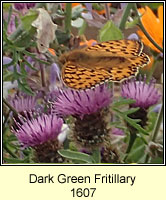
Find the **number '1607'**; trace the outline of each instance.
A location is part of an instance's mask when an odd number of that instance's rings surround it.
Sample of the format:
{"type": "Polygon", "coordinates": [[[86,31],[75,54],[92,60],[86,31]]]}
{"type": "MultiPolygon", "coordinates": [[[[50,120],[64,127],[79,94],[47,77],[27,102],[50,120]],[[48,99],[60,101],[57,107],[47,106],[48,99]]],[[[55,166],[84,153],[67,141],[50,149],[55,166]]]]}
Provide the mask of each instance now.
{"type": "Polygon", "coordinates": [[[78,189],[73,188],[71,191],[73,195],[73,197],[93,197],[94,193],[96,190],[96,188],[76,188],[78,189]]]}

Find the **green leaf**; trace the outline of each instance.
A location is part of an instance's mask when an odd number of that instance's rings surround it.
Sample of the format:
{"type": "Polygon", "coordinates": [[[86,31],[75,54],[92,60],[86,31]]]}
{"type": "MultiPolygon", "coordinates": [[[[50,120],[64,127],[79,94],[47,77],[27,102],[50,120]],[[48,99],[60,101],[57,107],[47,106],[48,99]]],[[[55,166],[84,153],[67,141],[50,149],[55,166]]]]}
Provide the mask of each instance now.
{"type": "Polygon", "coordinates": [[[145,135],[149,135],[149,133],[138,124],[135,122],[138,122],[137,118],[136,120],[134,119],[129,118],[124,112],[122,112],[115,108],[112,109],[117,112],[116,113],[116,114],[123,118],[123,119],[133,127],[139,131],[139,132],[144,134],[145,135]]]}
{"type": "Polygon", "coordinates": [[[99,34],[99,41],[102,42],[110,40],[118,40],[123,39],[123,35],[121,31],[118,27],[116,27],[112,21],[109,21],[100,29],[99,34]]]}
{"type": "Polygon", "coordinates": [[[87,22],[84,20],[83,24],[80,28],[78,34],[79,35],[83,35],[87,27],[87,22]]]}
{"type": "Polygon", "coordinates": [[[23,160],[11,158],[3,158],[6,162],[11,163],[29,163],[29,158],[26,158],[23,160]]]}
{"type": "Polygon", "coordinates": [[[32,37],[33,37],[36,31],[36,30],[33,26],[28,32],[26,31],[22,32],[19,36],[20,37],[18,37],[13,41],[13,45],[15,45],[15,47],[16,45],[18,52],[20,47],[20,51],[22,51],[27,48],[30,47],[31,43],[32,44],[31,40],[32,42],[32,37]]]}
{"type": "Polygon", "coordinates": [[[72,26],[77,28],[81,28],[83,26],[84,20],[81,18],[77,18],[76,20],[72,20],[71,23],[72,26]]]}
{"type": "Polygon", "coordinates": [[[50,65],[50,63],[40,59],[36,57],[36,54],[28,52],[28,51],[25,50],[21,53],[25,53],[24,54],[31,57],[41,63],[48,65],[50,65]]]}
{"type": "Polygon", "coordinates": [[[27,73],[24,66],[26,64],[23,62],[21,62],[20,66],[20,70],[23,75],[26,76],[27,74],[27,73]]]}
{"type": "Polygon", "coordinates": [[[18,81],[18,88],[27,94],[32,95],[34,95],[33,91],[31,89],[27,84],[26,82],[25,84],[25,79],[19,80],[21,79],[16,80],[18,81]],[[22,82],[21,83],[21,81],[22,81],[22,82]]]}
{"type": "Polygon", "coordinates": [[[4,11],[8,12],[10,8],[12,5],[12,3],[5,3],[1,4],[3,5],[3,11],[4,11]]]}
{"type": "Polygon", "coordinates": [[[125,27],[127,29],[135,27],[138,23],[139,22],[139,18],[137,16],[133,21],[129,22],[127,20],[125,27]]]}
{"type": "Polygon", "coordinates": [[[17,137],[13,134],[12,133],[9,137],[8,135],[8,142],[17,141],[17,137]]]}
{"type": "Polygon", "coordinates": [[[72,20],[75,20],[82,15],[80,14],[86,9],[84,8],[80,5],[73,7],[72,10],[72,20]]]}
{"type": "Polygon", "coordinates": [[[127,104],[132,104],[136,102],[136,100],[123,98],[121,98],[123,97],[119,98],[119,100],[113,103],[113,107],[116,107],[121,106],[127,104]]]}
{"type": "Polygon", "coordinates": [[[4,66],[2,67],[6,67],[6,68],[12,65],[16,65],[18,61],[18,56],[16,50],[13,50],[12,61],[10,63],[2,65],[4,66]]]}
{"type": "Polygon", "coordinates": [[[68,43],[70,38],[69,34],[66,33],[60,30],[56,30],[56,32],[55,33],[59,44],[64,44],[64,45],[68,43]]]}
{"type": "Polygon", "coordinates": [[[9,24],[11,18],[12,12],[12,6],[10,6],[9,9],[8,15],[7,24],[9,24]]]}
{"type": "Polygon", "coordinates": [[[138,163],[138,161],[142,159],[143,157],[144,159],[145,153],[145,145],[143,141],[142,142],[141,138],[137,138],[128,156],[127,161],[127,162],[131,162],[138,163]]]}
{"type": "MultiPolygon", "coordinates": [[[[124,112],[125,115],[128,115],[134,113],[140,109],[139,107],[135,107],[137,108],[132,108],[124,112]]],[[[138,122],[142,120],[140,120],[140,119],[136,121],[138,122]]]]}
{"type": "MultiPolygon", "coordinates": [[[[22,54],[20,54],[20,58],[24,61],[24,64],[25,64],[30,68],[35,71],[39,71],[31,65],[25,58],[22,54]]],[[[24,67],[25,67],[26,66],[24,66],[24,67]]]]}
{"type": "Polygon", "coordinates": [[[58,153],[62,156],[66,158],[75,160],[79,160],[83,161],[87,163],[92,163],[94,162],[91,157],[90,155],[84,153],[68,150],[59,150],[58,153]]]}
{"type": "Polygon", "coordinates": [[[91,157],[93,161],[94,159],[94,163],[101,163],[101,154],[100,149],[97,149],[92,152],[92,156],[91,157]]]}
{"type": "Polygon", "coordinates": [[[159,158],[155,158],[150,161],[151,164],[163,164],[163,158],[157,157],[159,158]]]}
{"type": "Polygon", "coordinates": [[[11,81],[11,80],[13,76],[13,72],[6,70],[4,74],[3,75],[3,81],[11,81]]]}
{"type": "Polygon", "coordinates": [[[160,6],[164,4],[162,3],[158,3],[154,2],[156,3],[141,3],[142,6],[147,6],[151,8],[152,9],[156,9],[160,6]]]}
{"type": "Polygon", "coordinates": [[[157,113],[156,113],[152,111],[148,112],[148,123],[146,124],[148,124],[146,128],[148,131],[148,132],[152,132],[154,129],[157,118],[157,113]]]}
{"type": "Polygon", "coordinates": [[[28,12],[28,14],[22,17],[21,18],[22,26],[24,30],[29,31],[31,29],[32,25],[31,25],[34,20],[36,20],[36,19],[38,16],[38,12],[33,10],[30,10],[30,12],[28,12]]]}

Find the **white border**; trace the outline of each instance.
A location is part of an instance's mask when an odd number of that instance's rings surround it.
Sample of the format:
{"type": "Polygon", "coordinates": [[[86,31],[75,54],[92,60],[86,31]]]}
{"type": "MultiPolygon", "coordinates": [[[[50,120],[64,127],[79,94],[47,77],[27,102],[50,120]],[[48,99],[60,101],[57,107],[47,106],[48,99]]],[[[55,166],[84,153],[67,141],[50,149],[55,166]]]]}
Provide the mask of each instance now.
{"type": "MultiPolygon", "coordinates": [[[[132,164],[134,165],[128,164],[70,164],[37,164],[39,163],[33,164],[3,164],[3,159],[2,161],[3,155],[3,147],[2,149],[3,144],[2,135],[3,135],[2,131],[3,131],[2,127],[3,123],[3,112],[1,112],[1,162],[0,165],[3,166],[164,166],[165,164],[165,121],[165,65],[165,38],[164,36],[163,42],[164,46],[163,47],[164,50],[163,57],[163,99],[164,110],[163,123],[163,141],[164,151],[163,149],[164,155],[164,163],[162,164],[132,164]]],[[[2,33],[3,25],[3,15],[2,17],[3,11],[3,3],[27,3],[27,1],[1,1],[1,59],[3,55],[2,53],[3,51],[2,47],[3,41],[2,42],[3,36],[3,31],[2,33]]],[[[122,3],[130,3],[130,2],[137,3],[142,3],[146,2],[153,3],[163,3],[164,7],[164,13],[163,17],[164,19],[163,24],[164,26],[163,33],[165,37],[165,1],[155,1],[157,2],[149,1],[127,1],[122,3]]],[[[3,110],[2,102],[3,92],[3,76],[2,65],[3,67],[2,58],[1,61],[1,111],[3,110]]],[[[40,1],[42,4],[42,2],[47,3],[73,3],[73,1],[63,1],[59,2],[55,1],[40,1]]],[[[93,1],[95,2],[89,1],[84,2],[80,1],[77,1],[77,3],[101,3],[101,1],[93,1]]],[[[116,1],[110,1],[112,2],[106,1],[102,1],[103,4],[103,2],[108,3],[120,3],[122,2],[116,1]]],[[[38,3],[40,2],[28,1],[28,3],[38,3]]]]}

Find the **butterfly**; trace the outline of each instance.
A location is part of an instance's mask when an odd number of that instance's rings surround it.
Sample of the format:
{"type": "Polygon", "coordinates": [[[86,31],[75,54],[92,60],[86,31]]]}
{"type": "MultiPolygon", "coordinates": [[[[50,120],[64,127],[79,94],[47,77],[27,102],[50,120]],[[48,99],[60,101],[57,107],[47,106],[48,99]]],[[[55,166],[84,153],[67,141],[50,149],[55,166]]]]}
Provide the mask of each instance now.
{"type": "Polygon", "coordinates": [[[143,45],[141,41],[131,40],[123,39],[125,40],[113,40],[100,43],[94,45],[90,47],[87,47],[83,49],[79,49],[73,50],[60,56],[59,60],[62,65],[62,79],[65,85],[73,89],[86,89],[95,87],[97,85],[102,84],[107,81],[120,82],[124,80],[133,76],[136,76],[140,67],[143,67],[149,63],[150,61],[149,57],[143,52],[143,45]]]}

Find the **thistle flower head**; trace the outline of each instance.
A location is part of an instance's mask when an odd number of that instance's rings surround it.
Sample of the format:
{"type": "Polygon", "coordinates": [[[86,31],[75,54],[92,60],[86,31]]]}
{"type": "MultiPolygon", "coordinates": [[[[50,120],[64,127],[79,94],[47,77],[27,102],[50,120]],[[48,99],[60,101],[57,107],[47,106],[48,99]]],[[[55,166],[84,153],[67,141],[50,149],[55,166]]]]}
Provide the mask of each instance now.
{"type": "Polygon", "coordinates": [[[56,102],[54,103],[53,108],[54,109],[55,109],[58,114],[65,116],[71,115],[76,116],[80,116],[78,117],[82,118],[86,115],[89,115],[95,113],[104,107],[108,106],[111,103],[112,99],[112,93],[108,87],[107,85],[101,85],[93,89],[77,91],[69,89],[65,90],[66,91],[61,91],[61,93],[58,97],[56,102]]]}
{"type": "Polygon", "coordinates": [[[36,4],[37,3],[14,3],[14,7],[16,10],[20,10],[33,8],[36,4]]]}
{"type": "Polygon", "coordinates": [[[105,116],[105,109],[102,109],[108,106],[111,102],[112,100],[112,96],[113,96],[111,91],[108,87],[108,85],[101,85],[93,89],[77,91],[69,89],[66,90],[61,92],[57,98],[57,99],[53,104],[53,110],[59,115],[65,116],[72,115],[75,119],[75,121],[73,127],[73,139],[83,147],[99,145],[104,142],[103,141],[107,134],[106,125],[104,118],[105,116]]]}
{"type": "Polygon", "coordinates": [[[25,147],[32,147],[38,145],[40,145],[47,141],[56,139],[60,132],[63,124],[63,120],[55,115],[51,114],[49,115],[43,114],[43,115],[38,117],[35,119],[28,119],[24,122],[22,122],[22,124],[15,122],[16,123],[18,128],[17,130],[13,129],[12,130],[12,131],[16,136],[21,144],[25,147]]]}
{"type": "Polygon", "coordinates": [[[34,110],[35,107],[37,103],[37,98],[34,96],[26,96],[28,95],[24,96],[22,95],[20,96],[16,96],[13,98],[9,96],[8,99],[9,102],[12,107],[15,108],[16,111],[20,113],[21,112],[25,111],[29,111],[34,110]]]}
{"type": "Polygon", "coordinates": [[[123,97],[132,99],[136,100],[136,102],[130,105],[133,107],[139,107],[144,109],[148,109],[151,106],[156,104],[159,100],[161,96],[159,93],[158,89],[155,88],[155,82],[153,78],[149,83],[146,83],[146,78],[145,76],[143,81],[141,77],[140,77],[139,81],[136,81],[136,79],[131,79],[123,82],[121,89],[121,94],[123,97]]]}

